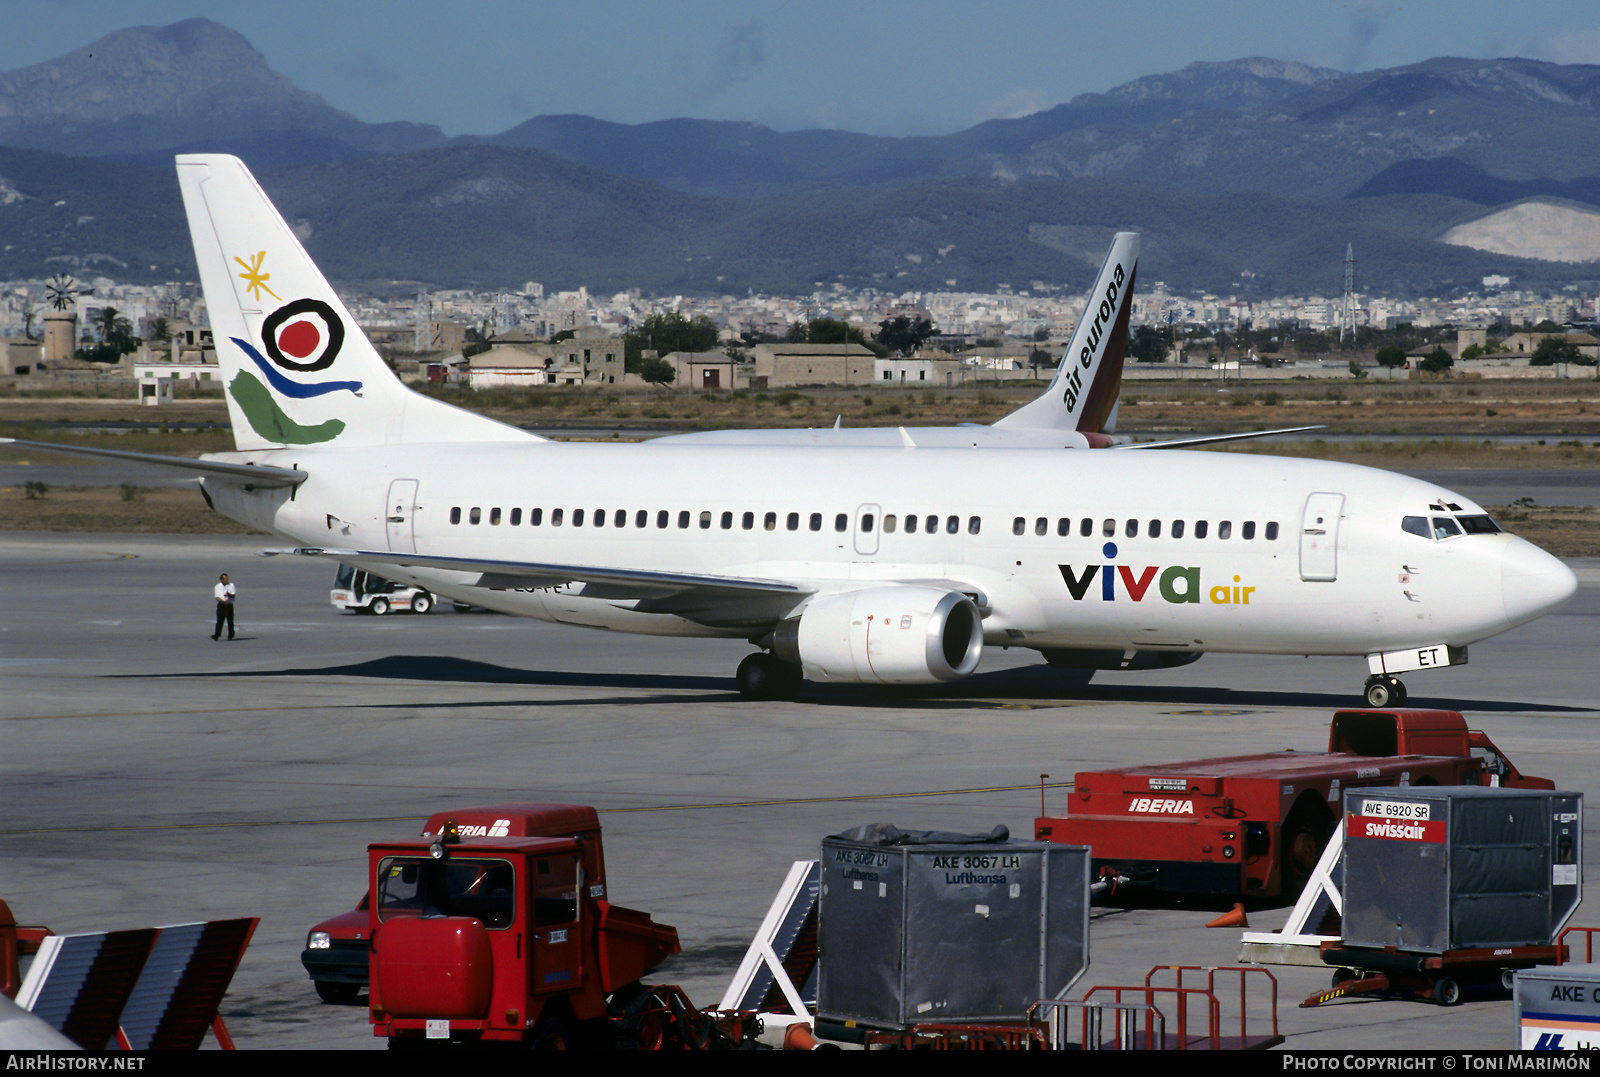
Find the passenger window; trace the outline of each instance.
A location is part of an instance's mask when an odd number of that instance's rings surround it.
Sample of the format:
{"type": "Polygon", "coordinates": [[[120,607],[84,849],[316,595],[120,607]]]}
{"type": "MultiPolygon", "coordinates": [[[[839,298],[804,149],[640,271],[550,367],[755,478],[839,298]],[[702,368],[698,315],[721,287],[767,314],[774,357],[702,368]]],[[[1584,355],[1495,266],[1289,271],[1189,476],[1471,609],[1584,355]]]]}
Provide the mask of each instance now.
{"type": "Polygon", "coordinates": [[[1435,539],[1441,539],[1458,536],[1461,532],[1454,519],[1449,517],[1433,517],[1433,534],[1435,539]]]}
{"type": "Polygon", "coordinates": [[[910,514],[906,516],[905,527],[905,532],[908,534],[916,533],[918,529],[918,517],[914,514],[910,514]]]}
{"type": "Polygon", "coordinates": [[[891,514],[884,517],[883,522],[883,531],[886,533],[895,533],[897,525],[897,520],[896,516],[891,514]]]}
{"type": "Polygon", "coordinates": [[[731,511],[725,511],[721,514],[720,523],[721,529],[726,530],[731,529],[733,524],[733,515],[731,511]]]}
{"type": "Polygon", "coordinates": [[[595,510],[593,518],[593,526],[598,527],[605,527],[607,516],[606,510],[595,510]]]}
{"type": "Polygon", "coordinates": [[[1037,518],[1035,522],[1035,534],[1038,536],[1043,536],[1048,534],[1049,521],[1045,518],[1037,518]]]}
{"type": "Polygon", "coordinates": [[[799,514],[791,511],[786,518],[786,529],[789,531],[797,531],[799,528],[799,514]]]}
{"type": "Polygon", "coordinates": [[[1217,530],[1217,536],[1219,540],[1225,540],[1231,538],[1232,528],[1231,521],[1220,521],[1217,530]]]}
{"type": "Polygon", "coordinates": [[[1185,528],[1185,524],[1183,520],[1175,520],[1172,524],[1170,532],[1171,537],[1178,540],[1184,536],[1185,528]]]}
{"type": "Polygon", "coordinates": [[[777,522],[777,515],[773,512],[767,512],[764,517],[763,522],[764,530],[768,531],[772,531],[776,530],[777,522]]]}
{"type": "Polygon", "coordinates": [[[690,525],[691,516],[689,510],[680,510],[678,517],[678,527],[681,529],[687,529],[690,525]]]}
{"type": "Polygon", "coordinates": [[[557,508],[552,510],[551,517],[551,526],[563,526],[563,509],[557,508]]]}
{"type": "Polygon", "coordinates": [[[1256,525],[1254,521],[1247,521],[1242,525],[1241,536],[1243,540],[1252,540],[1255,536],[1255,531],[1256,525]]]}
{"type": "Polygon", "coordinates": [[[542,522],[542,508],[533,508],[529,514],[529,520],[530,526],[540,526],[542,522]]]}
{"type": "Polygon", "coordinates": [[[1093,532],[1093,523],[1091,519],[1085,517],[1080,526],[1080,535],[1083,537],[1091,537],[1093,532]]]}
{"type": "Polygon", "coordinates": [[[960,523],[959,517],[953,515],[946,518],[946,531],[950,534],[955,534],[959,533],[960,523]]]}
{"type": "Polygon", "coordinates": [[[935,515],[926,515],[924,522],[924,532],[930,534],[937,533],[939,526],[939,518],[935,515]]]}
{"type": "Polygon", "coordinates": [[[875,518],[873,514],[863,514],[860,523],[860,530],[864,533],[869,533],[873,531],[875,522],[875,518]]]}
{"type": "Polygon", "coordinates": [[[637,510],[635,517],[635,526],[638,528],[647,528],[649,517],[648,510],[637,510]]]}
{"type": "Polygon", "coordinates": [[[820,532],[822,529],[822,514],[818,513],[812,513],[809,518],[808,525],[811,532],[820,532]]]}
{"type": "Polygon", "coordinates": [[[701,511],[699,519],[699,527],[702,529],[708,529],[712,526],[713,514],[709,511],[701,511]]]}
{"type": "Polygon", "coordinates": [[[1025,533],[1026,523],[1025,518],[1021,517],[1016,517],[1013,521],[1013,535],[1020,536],[1025,533]]]}
{"type": "Polygon", "coordinates": [[[585,515],[585,510],[581,509],[576,509],[572,515],[572,526],[576,527],[580,527],[584,525],[585,515]]]}
{"type": "Polygon", "coordinates": [[[457,526],[461,521],[461,517],[462,515],[460,507],[453,507],[450,512],[450,523],[457,526]]]}
{"type": "Polygon", "coordinates": [[[1103,537],[1115,537],[1116,531],[1116,520],[1108,518],[1103,521],[1102,529],[1103,537]]]}
{"type": "Polygon", "coordinates": [[[1273,541],[1278,538],[1279,526],[1277,522],[1269,522],[1266,526],[1264,536],[1266,540],[1273,541]]]}
{"type": "Polygon", "coordinates": [[[749,530],[753,529],[754,523],[754,516],[753,512],[745,511],[741,517],[741,529],[745,530],[749,530]]]}
{"type": "Polygon", "coordinates": [[[511,526],[516,526],[520,525],[522,516],[522,510],[520,507],[511,509],[509,521],[511,526]]]}
{"type": "Polygon", "coordinates": [[[841,533],[848,530],[848,515],[844,513],[840,513],[836,515],[834,526],[836,531],[841,533]]]}
{"type": "Polygon", "coordinates": [[[481,507],[472,507],[469,516],[469,522],[473,525],[478,525],[481,521],[481,507]]]}
{"type": "Polygon", "coordinates": [[[1070,534],[1071,526],[1071,522],[1069,518],[1059,518],[1057,525],[1057,535],[1064,538],[1070,534]]]}
{"type": "Polygon", "coordinates": [[[981,517],[976,516],[968,517],[968,533],[974,535],[979,534],[981,527],[981,517]]]}
{"type": "Polygon", "coordinates": [[[1161,535],[1162,525],[1160,520],[1154,519],[1148,522],[1147,531],[1148,538],[1159,538],[1161,535]]]}
{"type": "Polygon", "coordinates": [[[1194,537],[1197,539],[1206,539],[1208,530],[1208,523],[1204,520],[1197,520],[1194,526],[1194,537]]]}
{"type": "MultiPolygon", "coordinates": [[[[613,523],[615,527],[621,528],[626,526],[627,515],[626,510],[619,509],[615,511],[613,523]]],[[[643,513],[641,513],[641,527],[642,525],[643,513]]]]}
{"type": "Polygon", "coordinates": [[[1135,519],[1128,519],[1125,524],[1125,536],[1129,538],[1134,538],[1138,536],[1139,532],[1139,522],[1135,519]]]}

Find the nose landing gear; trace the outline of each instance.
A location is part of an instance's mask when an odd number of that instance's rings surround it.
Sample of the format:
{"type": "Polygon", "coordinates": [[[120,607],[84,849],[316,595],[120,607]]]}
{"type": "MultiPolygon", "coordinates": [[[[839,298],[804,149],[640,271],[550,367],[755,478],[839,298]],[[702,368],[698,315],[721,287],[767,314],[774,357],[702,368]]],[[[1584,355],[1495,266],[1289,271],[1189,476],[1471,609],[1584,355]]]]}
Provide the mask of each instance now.
{"type": "Polygon", "coordinates": [[[1377,708],[1404,706],[1407,695],[1404,685],[1397,677],[1374,675],[1367,679],[1363,692],[1368,705],[1377,708]]]}

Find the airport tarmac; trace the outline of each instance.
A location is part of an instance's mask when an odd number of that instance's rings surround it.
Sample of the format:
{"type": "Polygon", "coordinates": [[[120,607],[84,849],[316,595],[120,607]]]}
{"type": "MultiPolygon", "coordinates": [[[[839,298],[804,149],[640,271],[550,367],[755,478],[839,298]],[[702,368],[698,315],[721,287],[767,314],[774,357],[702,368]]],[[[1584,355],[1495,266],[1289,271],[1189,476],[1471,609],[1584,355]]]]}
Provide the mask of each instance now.
{"type": "MultiPolygon", "coordinates": [[[[1363,661],[1212,655],[1179,670],[1105,675],[1074,692],[1030,652],[989,650],[978,676],[953,687],[898,693],[855,688],[808,689],[796,703],[744,703],[733,689],[732,669],[749,647],[732,642],[625,637],[487,615],[344,616],[327,603],[333,569],[325,562],[255,556],[262,538],[0,534],[0,538],[0,807],[0,893],[22,921],[73,932],[250,915],[262,920],[223,1009],[241,1048],[376,1049],[363,1008],[322,1005],[297,960],[308,928],[359,899],[368,841],[415,834],[424,816],[444,808],[527,798],[594,804],[605,827],[611,898],[679,927],[685,952],[659,971],[702,1005],[716,1004],[791,861],[814,857],[822,836],[875,820],[915,829],[986,830],[1000,822],[1027,838],[1040,803],[1039,774],[1064,783],[1079,769],[1286,748],[1321,750],[1332,710],[1358,704],[1363,661]],[[212,585],[223,570],[239,585],[237,642],[212,643],[212,585]]],[[[1576,562],[1581,592],[1564,611],[1472,648],[1469,666],[1407,676],[1413,705],[1459,709],[1528,772],[1600,796],[1600,696],[1592,657],[1600,608],[1600,559],[1576,562]]],[[[1415,1001],[1347,1001],[1303,1011],[1295,1003],[1329,984],[1323,969],[1277,968],[1280,1028],[1292,1049],[1504,1048],[1515,1044],[1510,1000],[1496,996],[1447,1009],[1415,1001]]],[[[1078,985],[1139,982],[1156,963],[1234,964],[1240,932],[1202,927],[1215,908],[1095,910],[1089,970],[1078,985]]],[[[1600,826],[1584,840],[1590,896],[1574,922],[1600,924],[1600,826]]],[[[1253,911],[1252,928],[1278,927],[1288,909],[1253,911]]],[[[1050,788],[1046,806],[1064,811],[1067,791],[1050,788]]]]}

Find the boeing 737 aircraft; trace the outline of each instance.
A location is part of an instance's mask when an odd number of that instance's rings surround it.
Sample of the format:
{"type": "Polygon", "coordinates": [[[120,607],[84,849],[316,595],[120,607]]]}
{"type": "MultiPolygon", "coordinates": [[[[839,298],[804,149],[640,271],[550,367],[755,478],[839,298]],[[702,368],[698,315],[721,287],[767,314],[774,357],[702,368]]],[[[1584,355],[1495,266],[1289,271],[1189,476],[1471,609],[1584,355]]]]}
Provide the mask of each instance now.
{"type": "Polygon", "coordinates": [[[1405,701],[1399,673],[1466,662],[1468,645],[1532,620],[1571,599],[1577,579],[1562,562],[1500,529],[1477,504],[1431,483],[1357,466],[1282,458],[1120,450],[1110,436],[1137,257],[1137,236],[1118,235],[1057,376],[1044,394],[991,427],[690,435],[632,444],[554,443],[409,391],[386,366],[243,164],[230,156],[179,156],[178,170],[239,451],[192,460],[113,453],[200,471],[204,496],[217,511],[294,543],[298,553],[328,557],[476,605],[567,624],[646,634],[745,638],[757,648],[738,668],[737,685],[748,698],[790,698],[811,681],[901,684],[953,681],[975,672],[986,645],[1034,648],[1053,664],[1082,669],[1181,665],[1208,651],[1365,657],[1367,701],[1376,707],[1405,701]]]}

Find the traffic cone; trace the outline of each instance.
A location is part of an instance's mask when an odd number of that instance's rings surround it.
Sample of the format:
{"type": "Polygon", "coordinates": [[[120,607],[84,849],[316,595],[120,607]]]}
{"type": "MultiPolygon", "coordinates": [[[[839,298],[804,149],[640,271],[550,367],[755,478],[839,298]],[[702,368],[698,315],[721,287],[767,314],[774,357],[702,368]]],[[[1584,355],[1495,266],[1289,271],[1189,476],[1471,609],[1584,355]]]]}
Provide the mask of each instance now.
{"type": "Polygon", "coordinates": [[[1235,903],[1232,911],[1223,914],[1205,925],[1209,928],[1248,927],[1248,920],[1242,903],[1235,903]]]}

